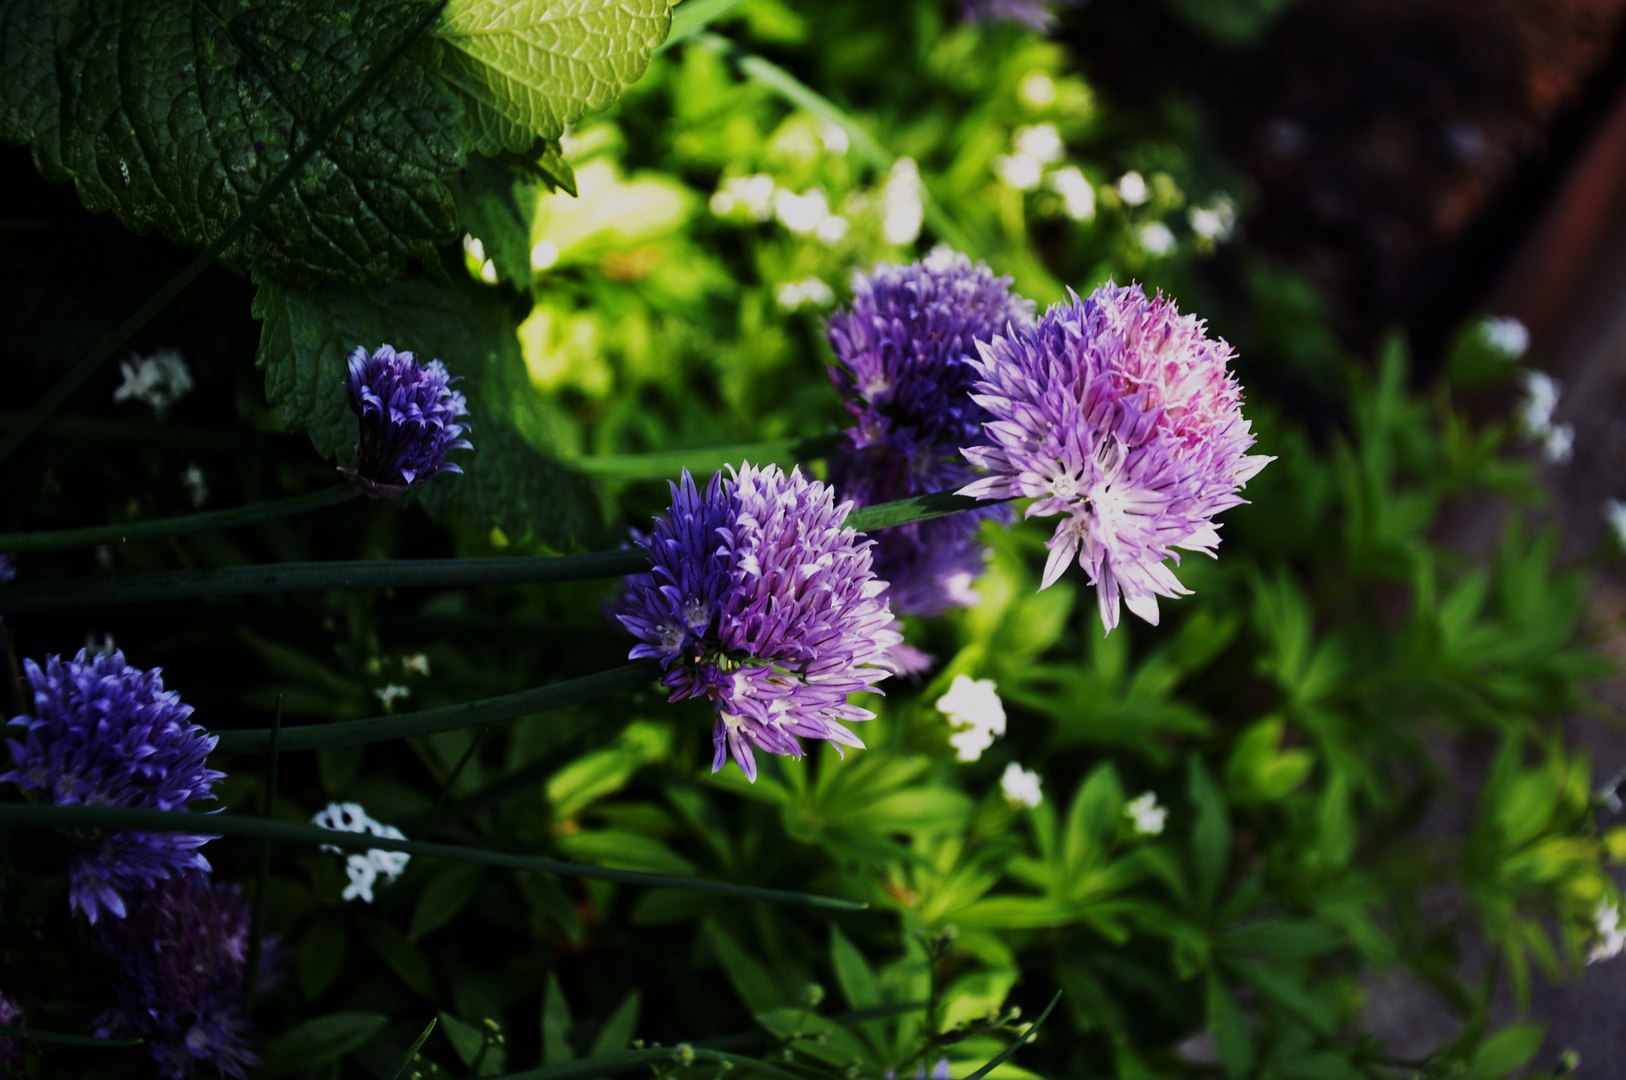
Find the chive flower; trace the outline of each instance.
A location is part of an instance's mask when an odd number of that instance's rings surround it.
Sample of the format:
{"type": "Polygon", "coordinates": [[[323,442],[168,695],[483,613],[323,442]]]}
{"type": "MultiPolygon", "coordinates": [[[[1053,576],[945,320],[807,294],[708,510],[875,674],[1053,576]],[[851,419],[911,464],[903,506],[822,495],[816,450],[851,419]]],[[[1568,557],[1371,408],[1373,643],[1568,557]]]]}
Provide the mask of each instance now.
{"type": "Polygon", "coordinates": [[[350,405],[361,423],[355,465],[339,469],[354,478],[358,490],[372,498],[397,497],[440,473],[461,473],[461,467],[446,460],[449,450],[473,448],[463,436],[467,426],[457,421],[468,413],[464,396],[450,387],[454,380],[439,359],[422,365],[411,352],[398,352],[386,343],[369,356],[365,348],[357,348],[348,357],[348,390],[350,405]]]}
{"type": "Polygon", "coordinates": [[[1186,550],[1212,555],[1220,540],[1213,517],[1244,501],[1237,492],[1272,458],[1247,454],[1255,439],[1240,411],[1241,389],[1227,367],[1233,353],[1225,341],[1208,337],[1202,321],[1180,314],[1172,300],[1108,282],[1089,295],[1052,306],[1036,324],[978,346],[976,399],[995,417],[985,428],[994,445],[965,448],[966,460],[990,473],[963,488],[960,494],[984,498],[1033,498],[1027,516],[1060,516],[1040,588],[1054,584],[1075,556],[1095,588],[1103,625],[1109,631],[1119,623],[1120,599],[1137,615],[1155,625],[1159,618],[1157,598],[1188,594],[1166,562],[1186,550]]]}
{"type": "Polygon", "coordinates": [[[1055,8],[1063,4],[1071,4],[1077,0],[964,0],[962,7],[962,17],[968,22],[1014,22],[1036,31],[1048,31],[1055,26],[1057,19],[1055,8]]]}
{"type": "MultiPolygon", "coordinates": [[[[838,360],[830,374],[854,422],[830,462],[831,481],[842,498],[866,506],[963,486],[975,477],[959,451],[984,442],[983,424],[993,418],[971,397],[977,374],[971,364],[978,341],[1032,322],[1032,304],[1011,294],[1011,281],[958,253],[940,249],[922,261],[900,266],[880,264],[872,275],[855,275],[853,303],[830,318],[826,336],[838,360]]],[[[976,534],[983,519],[1009,520],[1009,508],[999,506],[892,528],[878,534],[874,555],[875,573],[889,584],[888,601],[895,612],[929,617],[976,601],[970,585],[985,567],[986,553],[976,534]]]]}
{"type": "MultiPolygon", "coordinates": [[[[7,1071],[18,1076],[23,1076],[25,1063],[22,1040],[10,1037],[0,1036],[0,1071],[7,1071]]],[[[0,1025],[11,1027],[26,1027],[24,1011],[18,1004],[0,993],[0,1025]]]]}
{"type": "Polygon", "coordinates": [[[672,487],[672,506],[638,542],[650,556],[652,572],[631,577],[619,605],[618,619],[640,642],[629,655],[661,659],[672,700],[705,697],[715,708],[713,772],[731,756],[750,780],[757,778],[756,751],[801,757],[801,738],[825,739],[839,747],[864,745],[843,723],[868,720],[874,713],[847,702],[849,694],[869,690],[887,675],[887,651],[901,641],[871,564],[871,542],[844,524],[853,504],[836,502],[832,488],[799,473],[745,464],[725,478],[720,472],[701,491],[687,471],[672,487]]]}
{"type": "Polygon", "coordinates": [[[113,974],[113,990],[120,1005],[97,1018],[96,1035],[105,1038],[142,1038],[165,1080],[184,1080],[202,1065],[239,1080],[259,1061],[248,1046],[248,1021],[243,1011],[252,921],[248,905],[235,885],[218,882],[203,874],[184,873],[130,897],[128,917],[99,926],[96,938],[113,974]]]}
{"type": "MultiPolygon", "coordinates": [[[[25,662],[26,675],[33,692],[34,716],[13,717],[9,725],[19,737],[8,740],[13,769],[0,776],[54,804],[180,810],[194,802],[213,798],[212,785],[225,774],[206,768],[206,757],[218,740],[188,720],[193,710],[163,686],[160,669],[145,671],[127,665],[122,653],[81,650],[71,662],[49,655],[43,668],[31,660],[25,662]]],[[[214,837],[163,833],[116,832],[82,837],[88,846],[69,863],[70,905],[95,924],[104,912],[121,919],[126,915],[125,895],[187,870],[209,871],[209,864],[197,849],[214,837]]]]}

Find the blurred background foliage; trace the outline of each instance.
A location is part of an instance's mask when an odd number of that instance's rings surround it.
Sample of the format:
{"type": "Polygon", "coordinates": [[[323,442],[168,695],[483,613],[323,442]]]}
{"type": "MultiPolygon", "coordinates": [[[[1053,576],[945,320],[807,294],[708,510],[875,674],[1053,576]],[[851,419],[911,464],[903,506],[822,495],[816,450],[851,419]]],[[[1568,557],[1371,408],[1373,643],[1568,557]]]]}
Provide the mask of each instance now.
{"type": "MultiPolygon", "coordinates": [[[[1398,334],[1358,356],[1331,330],[1318,289],[1250,244],[1242,224],[1256,195],[1178,98],[1123,102],[1103,93],[1062,46],[1013,23],[966,23],[957,4],[745,1],[697,36],[670,46],[618,102],[565,134],[563,191],[499,160],[471,159],[457,206],[468,235],[445,263],[512,318],[529,385],[510,388],[556,458],[592,478],[591,514],[612,541],[666,504],[665,486],[625,456],[683,450],[710,469],[706,447],[825,434],[842,423],[820,319],[848,296],[851,273],[948,244],[986,261],[1042,306],[1111,278],[1165,288],[1235,345],[1260,448],[1277,458],[1224,520],[1222,557],[1181,566],[1192,595],[1106,638],[1076,575],[1039,594],[1044,529],[986,527],[992,557],[976,607],[907,629],[939,662],[919,683],[894,680],[859,752],[768,760],[754,786],[729,767],[711,774],[708,709],[645,691],[494,727],[286,758],[274,815],[298,823],[331,800],[353,801],[410,835],[656,872],[829,893],[870,903],[855,915],[417,860],[371,904],[344,901],[342,862],[329,854],[280,852],[266,894],[285,978],[254,1004],[269,1075],[382,1076],[430,1018],[441,1018],[416,1067],[426,1076],[499,1075],[627,1047],[723,1037],[798,1074],[880,1079],[937,1067],[965,1078],[1061,990],[1057,1014],[996,1077],[1499,1077],[1520,1073],[1538,1054],[1540,1028],[1489,1024],[1498,986],[1527,1001],[1532,979],[1573,977],[1586,953],[1599,903],[1619,899],[1606,867],[1626,835],[1600,831],[1587,758],[1566,748],[1557,725],[1612,668],[1589,648],[1580,577],[1555,565],[1555,537],[1526,523],[1539,491],[1501,421],[1466,415],[1450,372],[1505,385],[1513,368],[1470,323],[1439,378],[1416,376],[1398,334]],[[1423,981],[1461,1020],[1426,1061],[1396,1061],[1367,1029],[1366,1000],[1396,970],[1423,981]],[[957,762],[938,700],[957,675],[994,679],[1009,715],[1007,733],[975,762],[957,762]],[[1467,734],[1482,751],[1474,790],[1438,761],[1442,742],[1467,734]],[[1000,774],[1013,761],[1041,777],[1038,806],[1007,799],[1000,774]],[[1465,509],[1493,507],[1494,536],[1453,532],[1465,509]],[[1168,816],[1143,829],[1129,801],[1148,791],[1168,816]],[[919,1010],[838,1024],[831,1014],[918,1003],[919,1010]]],[[[274,702],[301,724],[452,704],[616,665],[629,645],[604,616],[610,585],[338,592],[212,601],[7,619],[16,654],[38,658],[111,633],[135,664],[157,666],[209,727],[263,726],[274,702]]],[[[188,510],[184,471],[199,467],[215,507],[317,487],[330,471],[264,402],[246,283],[219,271],[145,333],[142,346],[181,348],[198,384],[160,423],[137,404],[85,399],[0,477],[10,529],[135,519],[188,510]]],[[[35,185],[45,230],[8,237],[6,340],[19,405],[178,253],[88,216],[62,190],[35,185]]],[[[288,560],[547,551],[541,540],[467,518],[437,525],[415,506],[351,503],[304,519],[23,561],[27,577],[288,560]]],[[[63,867],[44,838],[8,840],[0,940],[6,989],[59,1031],[87,1023],[107,997],[61,899],[63,867]]],[[[1251,37],[1282,4],[1167,5],[1225,40],[1251,37]]],[[[149,1076],[141,1053],[51,1049],[43,1075],[149,1076]]],[[[259,760],[226,761],[225,807],[259,812],[259,760]]],[[[251,883],[258,849],[224,840],[208,849],[219,875],[251,883]]]]}

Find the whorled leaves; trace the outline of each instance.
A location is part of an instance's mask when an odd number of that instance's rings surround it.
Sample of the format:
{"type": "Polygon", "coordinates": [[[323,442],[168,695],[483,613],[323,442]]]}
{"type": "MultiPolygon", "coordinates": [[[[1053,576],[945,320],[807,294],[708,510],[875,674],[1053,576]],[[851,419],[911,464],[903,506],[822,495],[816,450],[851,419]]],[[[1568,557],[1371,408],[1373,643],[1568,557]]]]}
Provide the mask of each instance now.
{"type": "MultiPolygon", "coordinates": [[[[222,234],[325,117],[355,88],[369,64],[387,54],[433,8],[423,2],[308,4],[292,0],[248,3],[243,0],[13,0],[0,6],[0,139],[31,145],[38,168],[51,180],[71,180],[91,211],[111,210],[135,233],[157,228],[171,241],[200,247],[222,234]]],[[[374,285],[396,277],[414,262],[433,265],[436,245],[455,239],[458,222],[445,180],[460,166],[464,153],[455,136],[461,105],[436,72],[438,44],[427,38],[391,70],[376,92],[351,114],[246,237],[223,256],[227,265],[298,283],[333,278],[374,285]]]]}

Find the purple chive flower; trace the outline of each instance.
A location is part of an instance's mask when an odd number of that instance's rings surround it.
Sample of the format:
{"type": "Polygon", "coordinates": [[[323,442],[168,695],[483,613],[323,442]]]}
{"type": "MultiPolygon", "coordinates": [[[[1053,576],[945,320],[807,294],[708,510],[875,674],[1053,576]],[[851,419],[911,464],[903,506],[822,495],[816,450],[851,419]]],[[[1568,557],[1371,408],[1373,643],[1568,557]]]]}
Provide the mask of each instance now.
{"type": "Polygon", "coordinates": [[[1212,555],[1220,539],[1212,517],[1244,501],[1237,493],[1271,458],[1246,453],[1255,440],[1240,411],[1241,389],[1226,367],[1233,353],[1224,341],[1207,337],[1201,320],[1180,315],[1173,301],[1108,282],[1082,301],[1076,296],[1049,309],[1036,325],[979,347],[977,399],[997,418],[986,427],[994,445],[966,448],[966,459],[993,474],[962,488],[962,494],[986,498],[1034,497],[1027,516],[1065,515],[1051,540],[1041,589],[1055,582],[1075,555],[1094,586],[1104,626],[1109,632],[1118,623],[1120,595],[1133,613],[1156,625],[1158,596],[1173,597],[1187,593],[1165,562],[1183,549],[1212,555]]]}
{"type": "Polygon", "coordinates": [[[248,1022],[242,1011],[251,931],[250,909],[234,885],[217,882],[202,874],[182,874],[130,897],[128,917],[102,925],[96,936],[112,970],[119,1006],[98,1017],[96,1035],[106,1038],[142,1037],[166,1080],[190,1077],[199,1065],[211,1066],[223,1076],[243,1078],[246,1069],[259,1063],[247,1042],[248,1022]]]}
{"type": "Polygon", "coordinates": [[[1020,23],[1036,31],[1046,31],[1054,27],[1057,18],[1054,8],[1064,4],[1069,6],[1078,0],[963,0],[961,17],[970,22],[1006,21],[1020,23]]]}
{"type": "Polygon", "coordinates": [[[467,426],[456,421],[468,413],[464,396],[450,387],[453,380],[440,360],[421,365],[411,352],[397,352],[386,343],[370,356],[359,347],[348,358],[348,389],[351,408],[361,422],[355,465],[339,469],[354,478],[359,491],[373,498],[396,497],[440,473],[461,473],[461,467],[445,459],[451,449],[472,449],[471,443],[462,436],[467,426]]]}
{"type": "MultiPolygon", "coordinates": [[[[853,303],[830,319],[826,334],[839,363],[830,372],[855,422],[830,461],[831,481],[843,498],[865,506],[962,486],[975,478],[959,451],[986,441],[982,424],[993,418],[972,397],[976,343],[1032,322],[1032,304],[1011,294],[1011,281],[960,254],[942,251],[904,266],[879,265],[872,276],[855,276],[853,303]]],[[[876,575],[890,583],[888,601],[898,613],[932,616],[976,601],[969,584],[982,572],[986,556],[976,534],[982,518],[1009,519],[1009,510],[1002,506],[890,529],[878,535],[874,557],[876,575]]]]}
{"type": "MultiPolygon", "coordinates": [[[[206,758],[217,739],[187,720],[194,711],[163,685],[159,668],[147,671],[127,666],[122,652],[100,653],[82,649],[71,662],[49,655],[43,669],[31,660],[24,663],[34,699],[34,717],[18,716],[9,722],[22,738],[7,740],[14,768],[0,777],[59,805],[91,805],[176,810],[212,797],[212,784],[225,774],[206,768],[206,758]]],[[[209,871],[209,864],[197,850],[213,836],[119,832],[86,837],[91,847],[70,861],[70,904],[95,924],[104,911],[120,919],[126,915],[124,895],[189,869],[209,871]]]]}
{"type": "Polygon", "coordinates": [[[0,583],[6,583],[15,579],[15,569],[14,556],[8,553],[0,553],[0,583]]]}
{"type": "Polygon", "coordinates": [[[755,751],[801,757],[801,737],[860,747],[864,744],[841,722],[868,720],[874,714],[847,702],[850,693],[869,690],[889,673],[884,666],[887,651],[901,641],[871,565],[870,542],[844,524],[852,503],[836,504],[831,487],[772,466],[759,469],[746,464],[726,478],[716,474],[702,492],[687,472],[673,488],[673,505],[649,535],[637,541],[651,556],[652,572],[631,577],[620,603],[619,621],[642,642],[629,655],[661,659],[672,700],[704,696],[716,707],[713,772],[731,755],[749,779],[757,777],[755,751]]]}
{"type": "MultiPolygon", "coordinates": [[[[25,1063],[24,1059],[23,1040],[10,1037],[0,1036],[0,1070],[6,1070],[18,1076],[23,1075],[25,1063]]],[[[9,1027],[26,1027],[24,1013],[19,1005],[4,995],[0,993],[0,1024],[9,1027]]]]}

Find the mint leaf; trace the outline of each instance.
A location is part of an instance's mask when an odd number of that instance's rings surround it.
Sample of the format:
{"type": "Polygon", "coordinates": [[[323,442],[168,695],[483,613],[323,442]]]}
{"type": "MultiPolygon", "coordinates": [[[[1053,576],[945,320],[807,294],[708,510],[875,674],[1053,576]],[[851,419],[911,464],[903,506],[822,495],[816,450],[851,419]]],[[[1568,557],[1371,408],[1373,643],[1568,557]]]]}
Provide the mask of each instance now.
{"type": "MultiPolygon", "coordinates": [[[[51,180],[72,181],[88,210],[111,210],[135,233],[158,229],[173,242],[202,247],[226,230],[318,124],[356,87],[367,65],[388,53],[431,8],[420,0],[374,4],[354,0],[319,7],[292,0],[167,3],[157,0],[19,0],[0,6],[0,139],[31,145],[37,167],[51,180]]],[[[331,277],[372,285],[394,278],[413,263],[438,266],[435,246],[456,237],[455,211],[446,183],[463,156],[455,136],[461,106],[437,73],[439,46],[427,36],[394,66],[371,98],[351,114],[245,237],[222,256],[228,266],[307,285],[331,277]]]]}
{"type": "Polygon", "coordinates": [[[603,109],[641,76],[654,49],[664,41],[672,23],[668,0],[452,0],[434,33],[448,46],[443,75],[463,95],[465,107],[463,135],[466,145],[485,154],[525,150],[538,138],[555,139],[588,108],[603,109]]]}
{"type": "Polygon", "coordinates": [[[419,489],[426,509],[438,517],[456,515],[475,528],[498,527],[515,540],[531,535],[554,547],[599,540],[596,504],[586,481],[562,467],[550,453],[546,423],[527,374],[510,311],[499,292],[465,281],[459,273],[450,285],[417,279],[403,280],[372,292],[334,282],[308,291],[262,281],[253,312],[264,321],[257,363],[265,370],[268,400],[292,430],[307,429],[318,452],[348,464],[352,457],[358,429],[346,403],[346,355],[359,345],[371,349],[386,342],[426,359],[441,359],[460,383],[470,410],[472,451],[453,452],[464,473],[439,476],[419,489]]]}

